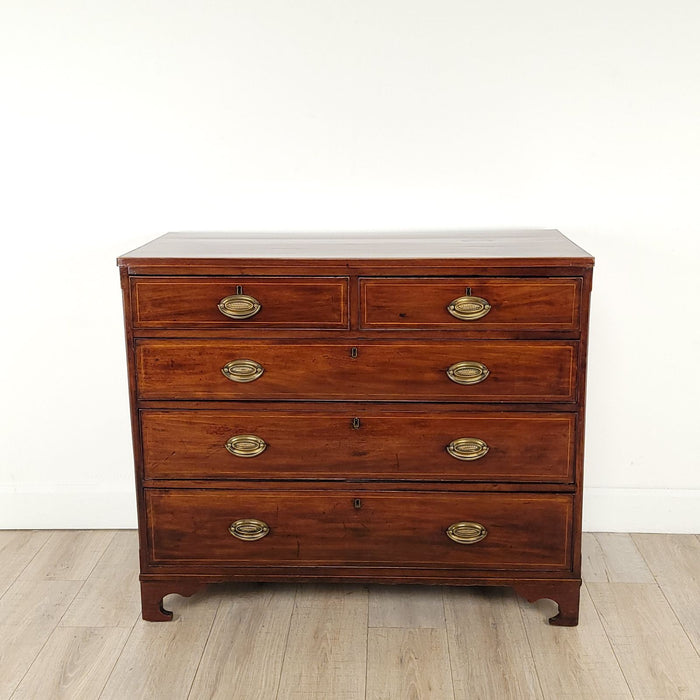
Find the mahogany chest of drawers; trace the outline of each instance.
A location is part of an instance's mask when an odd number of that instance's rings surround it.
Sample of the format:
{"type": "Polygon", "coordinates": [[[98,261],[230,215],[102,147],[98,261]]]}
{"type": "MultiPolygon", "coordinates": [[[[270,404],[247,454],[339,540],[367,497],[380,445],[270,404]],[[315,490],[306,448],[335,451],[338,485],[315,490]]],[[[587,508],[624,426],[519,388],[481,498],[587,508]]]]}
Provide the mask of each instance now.
{"type": "Polygon", "coordinates": [[[329,581],[512,586],[527,599],[552,598],[560,606],[554,624],[576,625],[579,601],[586,344],[593,258],[556,231],[506,231],[392,235],[292,236],[213,234],[168,234],[119,258],[124,305],[138,508],[143,619],[170,620],[161,602],[166,593],[189,595],[208,583],[227,581],[329,581]]]}

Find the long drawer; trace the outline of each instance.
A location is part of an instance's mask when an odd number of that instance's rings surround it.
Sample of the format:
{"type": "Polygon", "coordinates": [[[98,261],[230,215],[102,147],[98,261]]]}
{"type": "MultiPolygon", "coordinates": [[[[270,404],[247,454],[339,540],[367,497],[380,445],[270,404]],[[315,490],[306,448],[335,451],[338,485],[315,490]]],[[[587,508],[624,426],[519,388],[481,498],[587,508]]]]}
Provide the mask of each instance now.
{"type": "Polygon", "coordinates": [[[438,413],[417,410],[409,412],[346,404],[341,409],[324,407],[284,409],[274,404],[231,410],[144,410],[140,411],[145,479],[372,479],[573,483],[575,413],[438,413]]]}
{"type": "Polygon", "coordinates": [[[560,494],[453,494],[433,492],[411,493],[332,491],[241,491],[218,489],[146,489],[149,549],[152,564],[196,564],[301,566],[306,565],[380,565],[442,567],[456,566],[479,569],[528,569],[569,570],[572,564],[570,546],[574,497],[560,494]]]}
{"type": "Polygon", "coordinates": [[[140,339],[136,345],[137,390],[139,398],[145,400],[170,399],[281,400],[318,399],[322,400],[433,401],[483,402],[492,401],[527,402],[572,402],[576,400],[577,343],[569,341],[467,341],[374,343],[366,341],[353,346],[343,343],[303,343],[284,341],[170,340],[140,339]]]}
{"type": "Polygon", "coordinates": [[[360,278],[361,316],[360,327],[368,329],[429,330],[453,330],[463,332],[473,329],[480,330],[577,331],[580,325],[581,278],[393,278],[360,278]]]}
{"type": "Polygon", "coordinates": [[[143,329],[152,328],[231,328],[243,331],[253,329],[289,329],[300,328],[339,329],[348,327],[348,279],[344,277],[133,277],[131,282],[134,327],[143,329]]]}

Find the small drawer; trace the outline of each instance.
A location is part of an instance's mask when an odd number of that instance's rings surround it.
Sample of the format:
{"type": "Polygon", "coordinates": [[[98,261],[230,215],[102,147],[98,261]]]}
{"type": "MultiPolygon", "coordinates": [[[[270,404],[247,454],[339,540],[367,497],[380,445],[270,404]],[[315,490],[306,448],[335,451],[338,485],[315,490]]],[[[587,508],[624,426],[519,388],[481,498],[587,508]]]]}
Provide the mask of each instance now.
{"type": "Polygon", "coordinates": [[[182,340],[138,339],[136,346],[137,391],[140,399],[307,400],[441,401],[474,402],[504,401],[513,402],[571,402],[576,400],[577,343],[570,341],[462,341],[386,343],[365,342],[354,346],[343,343],[302,343],[283,341],[252,342],[231,340],[182,340]]]}
{"type": "Polygon", "coordinates": [[[151,564],[273,565],[278,566],[353,565],[424,566],[429,568],[458,566],[468,569],[525,569],[570,570],[573,496],[558,494],[516,494],[354,491],[347,489],[325,492],[306,490],[277,491],[271,487],[264,490],[184,489],[145,489],[151,564]]]}
{"type": "Polygon", "coordinates": [[[344,329],[348,327],[348,278],[341,277],[132,277],[131,284],[134,327],[138,329],[179,328],[232,328],[242,330],[253,328],[289,329],[302,328],[344,329]]]}
{"type": "Polygon", "coordinates": [[[140,411],[145,479],[340,479],[478,482],[482,481],[573,483],[576,414],[566,413],[477,413],[468,415],[436,410],[424,405],[412,411],[344,404],[342,409],[325,407],[284,409],[271,403],[237,410],[144,410],[140,411]]]}
{"type": "Polygon", "coordinates": [[[577,331],[580,326],[581,278],[360,278],[361,313],[360,327],[366,329],[429,330],[482,330],[577,331]]]}

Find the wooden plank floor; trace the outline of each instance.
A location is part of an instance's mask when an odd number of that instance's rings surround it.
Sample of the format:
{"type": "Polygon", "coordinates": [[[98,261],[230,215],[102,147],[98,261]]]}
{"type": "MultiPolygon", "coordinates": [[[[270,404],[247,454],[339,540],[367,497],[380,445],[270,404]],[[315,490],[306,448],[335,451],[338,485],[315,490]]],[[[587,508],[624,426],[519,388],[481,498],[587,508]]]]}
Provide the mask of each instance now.
{"type": "Polygon", "coordinates": [[[150,623],[140,620],[137,575],[137,539],[134,531],[0,531],[0,699],[181,699],[285,700],[434,699],[438,700],[559,698],[700,698],[700,537],[695,535],[585,534],[581,621],[578,628],[559,628],[546,625],[556,606],[545,599],[531,606],[508,589],[396,586],[247,584],[214,586],[188,599],[171,595],[166,602],[176,615],[171,623],[150,623]]]}

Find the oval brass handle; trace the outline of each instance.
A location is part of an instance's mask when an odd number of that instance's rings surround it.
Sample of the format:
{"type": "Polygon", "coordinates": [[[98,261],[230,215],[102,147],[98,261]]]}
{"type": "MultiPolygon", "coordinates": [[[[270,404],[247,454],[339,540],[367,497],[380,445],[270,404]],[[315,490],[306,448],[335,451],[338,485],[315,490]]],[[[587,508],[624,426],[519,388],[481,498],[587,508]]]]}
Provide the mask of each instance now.
{"type": "Polygon", "coordinates": [[[236,294],[222,298],[218,304],[219,311],[224,315],[232,319],[241,320],[249,318],[258,313],[261,309],[261,305],[259,301],[252,296],[241,294],[236,294]]]}
{"type": "Polygon", "coordinates": [[[466,385],[477,384],[484,381],[489,375],[490,371],[484,364],[474,361],[461,361],[450,366],[446,371],[448,378],[452,381],[459,384],[466,385]]]}
{"type": "Polygon", "coordinates": [[[447,536],[452,540],[460,544],[474,544],[486,538],[488,532],[484,526],[479,523],[464,521],[452,524],[446,531],[447,536]]]}
{"type": "Polygon", "coordinates": [[[467,321],[479,319],[489,313],[491,306],[487,300],[483,298],[475,296],[463,296],[455,299],[446,307],[449,313],[456,318],[467,321]]]}
{"type": "Polygon", "coordinates": [[[245,359],[238,359],[227,363],[221,370],[225,377],[232,381],[240,383],[245,383],[254,381],[260,377],[264,371],[263,366],[253,360],[245,359]]]}
{"type": "Polygon", "coordinates": [[[228,529],[231,535],[241,540],[248,541],[253,541],[261,539],[270,533],[270,527],[263,521],[255,519],[239,519],[231,524],[228,529]]]}
{"type": "Polygon", "coordinates": [[[243,434],[230,437],[225,444],[225,448],[234,456],[248,458],[257,456],[263,453],[267,447],[267,443],[261,438],[255,435],[244,435],[243,434]]]}
{"type": "Polygon", "coordinates": [[[478,438],[464,437],[453,440],[445,449],[454,458],[465,461],[471,461],[479,459],[485,456],[489,452],[489,447],[486,442],[478,438]]]}

